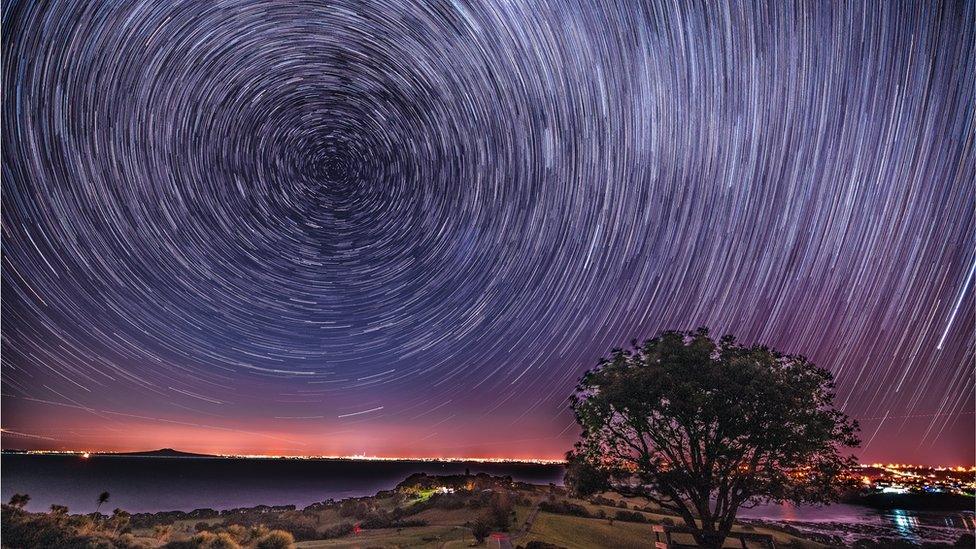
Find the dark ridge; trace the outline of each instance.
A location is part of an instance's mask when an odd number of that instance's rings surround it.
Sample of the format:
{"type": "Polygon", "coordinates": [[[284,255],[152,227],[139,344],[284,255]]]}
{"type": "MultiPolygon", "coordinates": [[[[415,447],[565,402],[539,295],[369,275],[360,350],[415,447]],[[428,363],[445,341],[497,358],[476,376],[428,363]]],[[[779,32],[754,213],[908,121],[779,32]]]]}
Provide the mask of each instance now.
{"type": "Polygon", "coordinates": [[[156,450],[133,452],[111,453],[103,453],[98,455],[124,456],[139,457],[217,457],[215,456],[206,454],[192,453],[179,451],[171,448],[164,448],[156,450]]]}

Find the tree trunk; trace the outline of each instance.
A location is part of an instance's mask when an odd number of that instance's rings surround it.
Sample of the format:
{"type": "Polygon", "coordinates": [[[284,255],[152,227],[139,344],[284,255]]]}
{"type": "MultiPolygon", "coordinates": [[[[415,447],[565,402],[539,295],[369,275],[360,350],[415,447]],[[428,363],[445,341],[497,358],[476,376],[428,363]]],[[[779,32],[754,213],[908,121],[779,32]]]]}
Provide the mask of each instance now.
{"type": "Polygon", "coordinates": [[[699,548],[710,549],[721,549],[727,536],[716,532],[702,532],[694,536],[696,543],[699,548]]]}
{"type": "MultiPolygon", "coordinates": [[[[701,527],[698,530],[698,534],[694,535],[696,543],[700,548],[711,549],[721,549],[729,532],[716,529],[716,525],[715,521],[702,521],[701,527]]],[[[690,527],[695,528],[693,524],[690,527]]]]}

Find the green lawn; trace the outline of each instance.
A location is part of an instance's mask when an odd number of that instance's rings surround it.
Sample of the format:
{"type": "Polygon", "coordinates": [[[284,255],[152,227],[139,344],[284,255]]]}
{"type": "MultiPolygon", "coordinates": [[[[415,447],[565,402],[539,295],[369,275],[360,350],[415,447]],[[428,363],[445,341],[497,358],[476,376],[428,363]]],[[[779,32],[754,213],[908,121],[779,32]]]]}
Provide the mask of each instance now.
{"type": "Polygon", "coordinates": [[[530,531],[526,536],[517,541],[522,544],[535,540],[548,542],[571,549],[588,549],[596,547],[611,547],[619,549],[647,549],[653,540],[651,525],[617,521],[611,526],[606,519],[591,519],[539,512],[530,531]]]}
{"type": "MultiPolygon", "coordinates": [[[[612,526],[606,519],[585,518],[545,513],[539,513],[529,533],[517,542],[522,544],[534,540],[544,541],[572,549],[587,549],[595,547],[610,547],[623,549],[634,548],[648,549],[655,539],[651,524],[632,523],[615,520],[612,526]]],[[[751,533],[768,534],[774,537],[778,546],[783,546],[797,539],[785,533],[761,528],[747,529],[751,533]]],[[[675,536],[673,541],[694,546],[693,539],[689,536],[675,536]]],[[[803,547],[811,549],[823,549],[822,545],[806,540],[802,540],[803,547]]],[[[725,544],[726,548],[741,547],[738,540],[729,539],[725,544]]],[[[734,531],[743,530],[739,526],[734,531]]]]}
{"type": "Polygon", "coordinates": [[[474,540],[467,528],[455,526],[429,526],[414,528],[403,528],[399,533],[394,529],[370,530],[336,539],[299,542],[296,547],[309,549],[316,548],[344,548],[348,549],[376,547],[393,548],[420,547],[439,547],[446,542],[454,540],[470,542],[474,540]]]}

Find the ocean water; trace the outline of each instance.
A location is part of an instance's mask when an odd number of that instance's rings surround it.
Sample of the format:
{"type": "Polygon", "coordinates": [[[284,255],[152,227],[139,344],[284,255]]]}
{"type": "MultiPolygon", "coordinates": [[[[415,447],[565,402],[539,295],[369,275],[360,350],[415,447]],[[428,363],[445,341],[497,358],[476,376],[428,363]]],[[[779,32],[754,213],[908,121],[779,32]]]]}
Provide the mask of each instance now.
{"type": "Polygon", "coordinates": [[[739,519],[756,519],[788,525],[802,532],[838,536],[849,544],[860,538],[886,538],[899,539],[918,544],[925,542],[955,542],[962,534],[976,532],[976,514],[971,511],[937,511],[881,510],[857,505],[835,504],[824,506],[798,506],[786,504],[782,505],[761,505],[755,508],[739,510],[739,519]]]}
{"type": "MultiPolygon", "coordinates": [[[[298,460],[130,457],[95,456],[85,459],[75,456],[4,454],[0,458],[0,494],[5,502],[13,493],[27,493],[32,497],[27,510],[39,511],[48,509],[51,504],[67,505],[72,513],[94,512],[98,495],[103,491],[110,491],[111,499],[100,511],[107,513],[118,507],[134,513],[173,510],[188,511],[199,508],[226,509],[259,505],[295,505],[299,508],[322,500],[369,495],[391,488],[411,474],[421,472],[432,474],[462,474],[467,468],[473,474],[509,475],[516,480],[538,484],[562,483],[563,467],[558,465],[467,463],[462,462],[298,460]]],[[[740,512],[740,517],[778,522],[808,532],[840,536],[849,542],[860,537],[891,537],[919,543],[925,541],[955,541],[961,534],[974,531],[976,521],[972,512],[946,512],[882,511],[854,505],[836,504],[824,507],[806,507],[766,505],[740,512]]]]}
{"type": "Polygon", "coordinates": [[[51,504],[67,505],[72,513],[95,512],[98,494],[107,490],[111,495],[109,502],[101,507],[103,513],[119,507],[131,513],[173,510],[191,511],[198,508],[227,509],[260,505],[296,505],[299,509],[314,502],[357,496],[372,495],[381,490],[390,489],[412,473],[447,474],[463,474],[467,467],[472,474],[511,475],[515,480],[539,484],[562,483],[563,466],[553,465],[402,461],[306,460],[93,456],[86,459],[78,456],[3,454],[0,458],[0,494],[5,502],[15,493],[27,493],[32,497],[26,509],[34,511],[47,510],[51,504]]]}

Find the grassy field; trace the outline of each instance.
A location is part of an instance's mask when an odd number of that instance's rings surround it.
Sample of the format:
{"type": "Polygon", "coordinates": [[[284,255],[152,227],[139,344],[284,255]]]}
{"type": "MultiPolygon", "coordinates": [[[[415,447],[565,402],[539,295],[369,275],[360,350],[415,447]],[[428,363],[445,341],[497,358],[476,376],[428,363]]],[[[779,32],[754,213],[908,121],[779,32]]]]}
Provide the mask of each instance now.
{"type": "MultiPolygon", "coordinates": [[[[674,519],[660,514],[638,511],[651,522],[639,523],[601,518],[587,518],[543,512],[537,512],[530,526],[526,529],[526,522],[532,515],[536,505],[543,499],[537,494],[525,494],[534,505],[518,505],[510,534],[513,546],[524,545],[532,541],[546,542],[570,549],[588,549],[599,547],[646,549],[654,542],[653,523],[674,519]]],[[[435,547],[443,549],[460,549],[480,546],[475,544],[469,528],[463,525],[473,517],[469,509],[429,509],[415,516],[428,522],[428,526],[411,528],[368,530],[339,539],[300,542],[298,548],[364,548],[383,547],[396,548],[419,547],[435,547]]],[[[811,549],[822,549],[822,545],[806,540],[800,540],[782,532],[759,528],[737,527],[736,531],[745,531],[772,535],[779,546],[794,545],[811,549]]],[[[602,511],[611,517],[619,507],[597,505],[579,500],[569,500],[582,505],[593,514],[602,511]]],[[[677,535],[674,541],[693,546],[693,540],[688,536],[677,535]]],[[[728,540],[726,547],[742,547],[737,540],[728,540]]],[[[643,502],[627,500],[630,508],[643,502]]],[[[479,547],[493,547],[497,545],[489,541],[479,547]]]]}
{"type": "Polygon", "coordinates": [[[296,546],[300,548],[340,548],[351,549],[379,547],[391,548],[426,547],[440,547],[453,541],[457,542],[456,547],[466,547],[473,542],[469,529],[456,526],[428,526],[415,528],[404,528],[399,531],[392,529],[369,530],[343,538],[327,540],[299,542],[296,546]]]}
{"type": "Polygon", "coordinates": [[[593,519],[543,513],[538,515],[527,535],[517,541],[523,544],[534,540],[547,542],[572,549],[580,548],[611,547],[622,549],[648,549],[653,539],[650,525],[615,521],[612,527],[606,519],[593,519]]]}
{"type": "MultiPolygon", "coordinates": [[[[596,547],[610,547],[622,549],[634,548],[647,549],[655,539],[651,524],[629,523],[615,520],[612,526],[606,519],[585,518],[545,513],[539,513],[531,529],[526,536],[517,541],[522,544],[532,541],[542,541],[573,549],[588,549],[596,547]]],[[[753,529],[745,528],[752,533],[772,535],[780,547],[795,543],[799,546],[810,549],[822,549],[824,546],[808,540],[801,540],[781,532],[759,528],[753,529]]],[[[694,546],[694,541],[690,536],[676,535],[673,541],[694,546]]],[[[725,547],[741,548],[739,540],[727,540],[725,547]]],[[[743,531],[741,527],[734,531],[743,531]]],[[[750,542],[749,547],[755,546],[750,542]]]]}
{"type": "MultiPolygon", "coordinates": [[[[653,547],[655,539],[653,528],[656,524],[681,524],[676,517],[666,515],[643,500],[626,498],[609,492],[585,501],[569,497],[562,488],[522,485],[498,478],[493,480],[490,488],[480,487],[455,490],[436,486],[446,477],[436,477],[422,486],[305,510],[285,512],[255,519],[261,524],[294,532],[305,529],[297,548],[403,548],[426,547],[441,549],[462,549],[476,546],[471,524],[491,516],[490,510],[500,498],[507,502],[503,513],[509,526],[504,534],[515,548],[535,541],[544,542],[568,549],[585,549],[605,547],[620,549],[653,547]],[[390,521],[377,523],[375,517],[396,515],[409,522],[398,524],[390,521]],[[340,524],[353,531],[329,532],[340,524]]],[[[168,541],[190,539],[200,526],[217,533],[242,519],[238,517],[223,517],[202,521],[181,520],[169,525],[168,541]]],[[[782,532],[744,526],[735,529],[756,533],[773,535],[778,546],[818,549],[824,547],[809,540],[801,540],[782,532]]],[[[676,535],[672,541],[694,547],[693,539],[687,535],[676,535]]],[[[147,538],[155,534],[150,527],[132,533],[147,538]]],[[[490,539],[479,546],[493,549],[501,544],[490,539]]],[[[741,547],[739,540],[730,539],[725,547],[741,547]]],[[[160,540],[148,546],[161,545],[164,540],[160,540]]]]}

